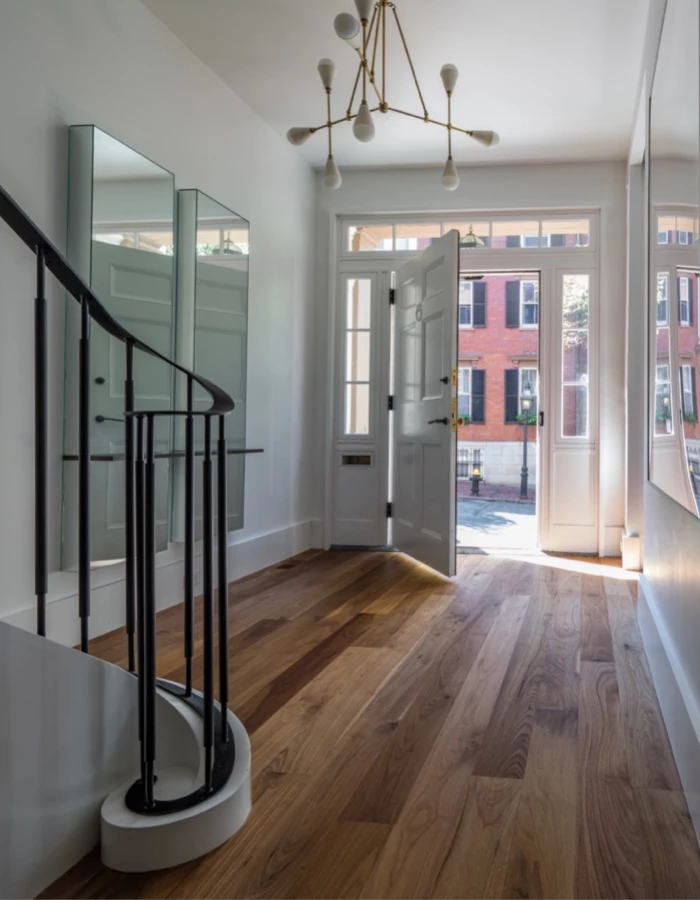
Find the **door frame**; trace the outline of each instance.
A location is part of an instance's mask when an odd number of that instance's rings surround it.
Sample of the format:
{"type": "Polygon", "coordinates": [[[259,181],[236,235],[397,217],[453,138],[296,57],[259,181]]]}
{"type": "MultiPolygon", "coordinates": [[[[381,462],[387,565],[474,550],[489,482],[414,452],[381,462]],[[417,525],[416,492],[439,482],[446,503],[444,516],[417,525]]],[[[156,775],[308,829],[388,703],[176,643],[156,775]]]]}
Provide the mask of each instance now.
{"type": "MultiPolygon", "coordinates": [[[[550,368],[556,364],[560,330],[555,325],[557,310],[557,279],[562,272],[573,273],[590,271],[592,275],[593,299],[590,333],[595,378],[591,379],[590,424],[590,442],[595,455],[594,478],[596,547],[602,551],[601,505],[599,501],[600,479],[600,395],[598,387],[601,365],[599,328],[601,284],[600,261],[600,210],[596,208],[562,209],[533,208],[515,213],[506,210],[469,212],[401,214],[387,216],[333,213],[329,259],[328,370],[330,387],[326,397],[325,497],[323,527],[323,546],[327,549],[332,545],[335,501],[334,476],[338,434],[338,415],[343,403],[338,391],[341,329],[339,323],[343,279],[349,275],[384,275],[387,296],[380,297],[375,346],[381,348],[378,377],[382,397],[390,393],[389,351],[392,320],[388,296],[391,274],[417,252],[413,251],[346,253],[343,248],[343,238],[348,221],[358,221],[375,223],[404,221],[409,223],[484,219],[497,220],[539,218],[550,215],[568,217],[584,214],[592,221],[590,247],[573,250],[542,248],[475,249],[468,251],[469,266],[460,265],[460,270],[473,273],[538,271],[540,275],[540,302],[545,312],[540,327],[538,366],[541,372],[546,359],[550,368]]],[[[544,428],[538,428],[538,489],[537,493],[538,545],[543,549],[550,549],[552,485],[550,475],[543,477],[545,467],[549,465],[556,442],[551,426],[555,417],[546,414],[555,410],[554,379],[550,378],[544,428]]],[[[387,412],[377,426],[376,460],[384,474],[381,502],[390,497],[390,416],[387,412]]],[[[387,519],[387,542],[390,533],[387,519]]]]}

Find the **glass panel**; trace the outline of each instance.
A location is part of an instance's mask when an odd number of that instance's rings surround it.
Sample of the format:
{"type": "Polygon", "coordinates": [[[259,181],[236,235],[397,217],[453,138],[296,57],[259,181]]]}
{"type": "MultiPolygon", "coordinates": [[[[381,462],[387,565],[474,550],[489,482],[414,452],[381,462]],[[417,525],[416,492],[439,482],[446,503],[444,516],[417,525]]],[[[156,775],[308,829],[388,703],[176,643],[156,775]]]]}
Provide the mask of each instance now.
{"type": "Polygon", "coordinates": [[[395,227],[395,250],[410,250],[421,251],[429,246],[435,240],[439,239],[441,234],[441,223],[414,224],[409,224],[397,223],[395,227]]]}
{"type": "MultiPolygon", "coordinates": [[[[70,128],[67,257],[114,318],[133,335],[167,357],[172,357],[174,341],[174,175],[92,125],[70,128]]],[[[95,513],[91,518],[91,559],[95,562],[118,560],[125,556],[124,463],[105,458],[124,455],[125,369],[125,344],[110,337],[98,324],[92,322],[90,379],[92,384],[90,455],[104,457],[91,465],[91,500],[95,513]]],[[[77,455],[79,305],[72,300],[66,304],[64,453],[68,456],[77,455]]],[[[134,359],[135,409],[167,410],[173,407],[173,371],[168,364],[137,350],[134,359]]],[[[77,525],[78,519],[77,462],[68,458],[64,464],[62,568],[71,569],[77,565],[77,525]]],[[[170,535],[170,460],[161,458],[156,461],[156,548],[166,549],[170,535]]],[[[155,449],[160,454],[172,450],[170,418],[156,416],[155,449]]]]}
{"type": "Polygon", "coordinates": [[[371,279],[349,279],[347,285],[347,328],[370,329],[371,305],[371,279]]]}
{"type": "Polygon", "coordinates": [[[588,388],[584,386],[570,385],[563,385],[563,437],[586,437],[588,432],[588,388]]]}
{"type": "Polygon", "coordinates": [[[350,226],[348,230],[348,243],[347,250],[351,252],[378,251],[393,251],[393,225],[389,224],[367,224],[369,225],[350,226]]]}
{"type": "Polygon", "coordinates": [[[346,342],[346,381],[368,382],[370,377],[370,333],[366,331],[348,331],[346,342]]]}
{"type": "Polygon", "coordinates": [[[670,331],[668,327],[663,328],[657,328],[656,337],[656,367],[655,390],[655,419],[654,434],[659,435],[673,434],[673,408],[670,376],[669,349],[670,331]]]}
{"type": "Polygon", "coordinates": [[[581,247],[588,247],[590,242],[590,220],[586,218],[578,219],[542,220],[541,247],[566,247],[570,248],[581,247]]]}
{"type": "Polygon", "coordinates": [[[539,221],[530,220],[528,221],[493,221],[492,226],[492,237],[491,244],[492,248],[519,248],[523,247],[534,248],[539,247],[539,221]]]}
{"type": "Polygon", "coordinates": [[[588,331],[569,331],[567,335],[567,340],[563,348],[563,377],[565,382],[579,383],[588,381],[588,331]]]}
{"type": "MultiPolygon", "coordinates": [[[[192,253],[192,242],[187,239],[191,227],[195,229],[193,242],[197,249],[195,268],[187,284],[179,283],[178,338],[181,347],[192,326],[192,304],[194,304],[194,369],[224,389],[234,399],[235,409],[226,418],[227,450],[245,449],[246,441],[249,232],[248,222],[231,210],[199,191],[180,191],[181,253],[185,259],[192,253]]],[[[244,496],[245,456],[232,454],[226,459],[227,529],[230,533],[244,526],[244,496]]],[[[203,409],[211,404],[205,392],[195,389],[195,409],[203,409]]],[[[197,491],[196,539],[201,538],[201,491],[197,491]]],[[[184,423],[177,421],[178,447],[184,447],[184,423]]],[[[197,432],[196,450],[203,450],[203,433],[200,427],[197,432]]],[[[196,460],[197,478],[201,477],[201,458],[196,460]]],[[[177,472],[184,480],[184,469],[178,462],[177,472]]]]}
{"type": "Polygon", "coordinates": [[[346,384],[345,429],[345,434],[369,434],[369,416],[370,388],[369,384],[346,384]]]}

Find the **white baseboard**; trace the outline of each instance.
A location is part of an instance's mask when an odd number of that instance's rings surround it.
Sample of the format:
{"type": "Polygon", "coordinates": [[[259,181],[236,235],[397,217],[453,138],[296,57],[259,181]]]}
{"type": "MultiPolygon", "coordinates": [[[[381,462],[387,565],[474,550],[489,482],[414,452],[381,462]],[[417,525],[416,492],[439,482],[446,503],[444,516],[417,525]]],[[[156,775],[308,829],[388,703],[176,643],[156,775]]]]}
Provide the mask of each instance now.
{"type": "Polygon", "coordinates": [[[642,540],[640,536],[632,534],[629,535],[623,534],[621,540],[622,566],[625,570],[634,571],[641,571],[642,567],[642,540]]]}
{"type": "MultiPolygon", "coordinates": [[[[232,582],[316,546],[314,535],[318,530],[317,520],[310,519],[263,533],[247,535],[243,532],[234,532],[229,535],[228,558],[228,580],[232,582]]],[[[90,636],[95,637],[125,625],[124,563],[94,569],[91,574],[92,586],[91,595],[90,636]]],[[[80,637],[77,590],[77,574],[73,572],[58,572],[50,574],[47,606],[47,638],[68,646],[78,645],[80,637]]],[[[183,599],[183,544],[173,544],[156,557],[156,601],[159,610],[181,603],[183,599]]],[[[36,627],[36,607],[32,598],[24,605],[5,616],[1,620],[27,631],[34,631],[36,627]]],[[[201,591],[201,563],[198,559],[195,565],[195,590],[201,591]]],[[[201,545],[195,550],[197,558],[201,557],[201,545]]]]}
{"type": "Polygon", "coordinates": [[[621,553],[621,543],[623,532],[622,527],[612,526],[603,526],[601,533],[601,538],[600,557],[619,557],[621,553]]]}
{"type": "Polygon", "coordinates": [[[696,835],[700,843],[700,703],[696,692],[689,682],[654,598],[648,580],[641,574],[639,585],[638,620],[652,676],[696,835]]]}

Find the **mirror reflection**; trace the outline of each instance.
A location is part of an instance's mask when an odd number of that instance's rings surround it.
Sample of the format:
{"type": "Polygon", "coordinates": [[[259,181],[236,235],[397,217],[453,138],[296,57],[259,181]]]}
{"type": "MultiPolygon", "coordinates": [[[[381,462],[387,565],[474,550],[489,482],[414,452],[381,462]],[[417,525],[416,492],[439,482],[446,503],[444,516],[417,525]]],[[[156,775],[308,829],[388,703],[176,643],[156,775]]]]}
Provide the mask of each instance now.
{"type": "MultiPolygon", "coordinates": [[[[178,210],[178,349],[181,361],[220,386],[234,399],[236,409],[226,418],[228,531],[243,528],[245,455],[236,452],[245,449],[248,306],[249,222],[198,190],[179,191],[178,210]]],[[[196,388],[194,395],[194,409],[207,409],[211,401],[203,390],[196,388]]],[[[197,519],[196,538],[201,538],[201,491],[196,490],[197,519]]],[[[196,451],[203,450],[202,421],[197,423],[196,451]]],[[[184,448],[184,432],[178,424],[177,447],[184,448]]],[[[201,457],[197,458],[197,485],[201,484],[201,457]]],[[[178,473],[176,480],[176,495],[183,483],[178,473]]]]}
{"type": "Polygon", "coordinates": [[[650,233],[652,346],[650,447],[650,480],[696,516],[700,507],[700,426],[698,422],[697,386],[699,361],[698,270],[700,261],[698,188],[700,181],[700,156],[698,144],[698,5],[690,3],[668,5],[652,92],[650,127],[650,233]]]}
{"type": "MultiPolygon", "coordinates": [[[[94,126],[77,126],[70,129],[70,160],[68,250],[70,259],[110,313],[133,334],[169,358],[173,355],[174,323],[174,175],[94,126]]],[[[92,322],[90,340],[91,362],[91,556],[94,561],[113,561],[124,557],[124,416],[125,346],[92,322]]],[[[66,439],[63,566],[70,569],[77,561],[77,537],[74,531],[77,515],[77,462],[69,458],[76,453],[77,389],[79,309],[73,302],[67,308],[65,363],[66,373],[65,411],[66,439]]],[[[173,405],[173,377],[171,367],[142,352],[134,353],[135,409],[168,409],[173,405]]],[[[171,422],[166,416],[156,418],[156,459],[157,548],[164,549],[169,541],[169,494],[171,422]]]]}

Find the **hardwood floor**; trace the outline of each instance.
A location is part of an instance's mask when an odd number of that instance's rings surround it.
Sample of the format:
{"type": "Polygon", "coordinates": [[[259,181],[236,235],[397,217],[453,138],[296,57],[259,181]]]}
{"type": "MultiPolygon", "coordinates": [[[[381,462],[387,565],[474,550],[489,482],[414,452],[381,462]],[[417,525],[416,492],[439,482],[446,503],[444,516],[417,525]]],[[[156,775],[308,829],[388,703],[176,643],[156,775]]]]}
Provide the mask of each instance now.
{"type": "MultiPolygon", "coordinates": [[[[236,837],[207,857],[160,874],[122,875],[105,869],[94,851],[44,893],[48,897],[200,897],[379,898],[700,897],[700,857],[635,620],[636,584],[614,568],[540,557],[460,556],[458,577],[451,582],[399,555],[357,552],[309,552],[230,586],[230,696],[252,739],[255,802],[248,824],[236,837]]],[[[158,615],[159,675],[183,679],[181,606],[158,615]]],[[[122,631],[93,640],[92,652],[122,666],[126,659],[122,631]]]]}

